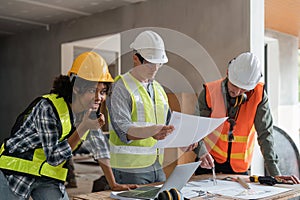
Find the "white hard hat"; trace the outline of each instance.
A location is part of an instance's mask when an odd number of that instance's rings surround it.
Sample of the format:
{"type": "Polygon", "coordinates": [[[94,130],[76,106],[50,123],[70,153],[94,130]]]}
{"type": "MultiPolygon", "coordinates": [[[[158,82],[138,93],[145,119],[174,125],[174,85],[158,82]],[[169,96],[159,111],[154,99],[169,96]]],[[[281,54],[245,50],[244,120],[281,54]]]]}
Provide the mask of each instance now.
{"type": "Polygon", "coordinates": [[[130,48],[134,49],[135,50],[146,60],[151,63],[167,63],[168,59],[166,55],[164,43],[162,39],[156,32],[150,31],[144,31],[137,36],[133,43],[131,43],[130,48]]]}
{"type": "Polygon", "coordinates": [[[254,89],[262,76],[260,63],[258,59],[253,53],[247,52],[241,54],[230,62],[229,64],[228,71],[228,78],[231,83],[238,87],[246,90],[250,90],[254,89]]]}

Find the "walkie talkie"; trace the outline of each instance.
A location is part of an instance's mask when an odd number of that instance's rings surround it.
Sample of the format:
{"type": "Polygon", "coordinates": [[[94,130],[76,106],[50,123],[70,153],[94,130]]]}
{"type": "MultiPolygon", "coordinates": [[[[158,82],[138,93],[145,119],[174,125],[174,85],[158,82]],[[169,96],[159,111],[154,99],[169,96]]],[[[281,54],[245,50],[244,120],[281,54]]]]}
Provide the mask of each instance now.
{"type": "Polygon", "coordinates": [[[90,119],[94,120],[100,118],[101,114],[100,110],[101,106],[101,104],[100,102],[98,109],[95,111],[91,111],[90,115],[89,116],[90,119]]]}
{"type": "Polygon", "coordinates": [[[228,142],[232,142],[234,139],[233,131],[234,127],[236,124],[235,120],[230,118],[229,117],[228,121],[230,124],[230,126],[228,134],[228,142]]]}

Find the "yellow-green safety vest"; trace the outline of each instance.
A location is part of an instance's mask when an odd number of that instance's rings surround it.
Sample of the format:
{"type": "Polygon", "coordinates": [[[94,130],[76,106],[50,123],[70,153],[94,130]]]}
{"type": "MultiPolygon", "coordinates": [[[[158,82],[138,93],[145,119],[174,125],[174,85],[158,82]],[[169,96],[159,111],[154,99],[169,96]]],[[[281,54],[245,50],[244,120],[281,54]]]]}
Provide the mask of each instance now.
{"type": "MultiPolygon", "coordinates": [[[[57,166],[53,166],[47,163],[45,154],[42,148],[38,148],[34,150],[34,154],[32,160],[29,160],[8,155],[2,153],[5,151],[4,143],[3,143],[0,150],[0,168],[4,169],[18,172],[32,175],[40,177],[41,176],[45,176],[59,180],[64,181],[66,180],[68,169],[63,168],[64,162],[57,166]]],[[[62,127],[62,134],[59,141],[61,141],[67,137],[72,132],[73,128],[70,116],[72,112],[67,104],[63,98],[57,98],[57,94],[49,94],[47,95],[43,95],[43,98],[50,100],[55,108],[58,114],[62,127]]]]}
{"type": "MultiPolygon", "coordinates": [[[[128,72],[128,73],[117,77],[116,80],[122,79],[126,88],[130,94],[132,101],[132,105],[131,118],[134,125],[139,126],[144,126],[158,124],[165,124],[167,118],[167,114],[169,109],[168,100],[167,96],[162,87],[157,81],[153,81],[154,97],[155,101],[154,102],[148,94],[144,86],[128,72]]],[[[112,128],[110,130],[110,153],[111,157],[110,161],[113,168],[124,168],[128,169],[133,168],[142,168],[147,167],[153,164],[158,157],[161,164],[163,160],[163,149],[158,149],[153,146],[158,142],[154,138],[150,137],[145,139],[131,141],[129,144],[122,142],[118,136],[112,128]]]]}

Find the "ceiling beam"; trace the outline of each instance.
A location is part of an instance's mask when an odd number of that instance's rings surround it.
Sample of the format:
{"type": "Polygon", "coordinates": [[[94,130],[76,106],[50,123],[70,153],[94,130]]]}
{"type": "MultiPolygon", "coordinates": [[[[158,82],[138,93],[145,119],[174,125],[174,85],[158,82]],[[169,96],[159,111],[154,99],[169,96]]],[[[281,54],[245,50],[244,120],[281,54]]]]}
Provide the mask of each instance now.
{"type": "Polygon", "coordinates": [[[17,0],[17,1],[26,3],[40,6],[44,7],[58,10],[66,12],[74,13],[80,15],[88,16],[92,14],[90,13],[84,12],[72,9],[62,7],[58,6],[52,5],[45,3],[29,0],[17,0]]]}
{"type": "Polygon", "coordinates": [[[6,16],[0,15],[0,19],[3,19],[13,21],[25,23],[39,26],[44,26],[48,31],[49,29],[49,24],[46,24],[42,23],[29,20],[22,19],[13,17],[6,16]]]}
{"type": "Polygon", "coordinates": [[[5,31],[0,30],[0,34],[13,35],[16,33],[5,31]]]}

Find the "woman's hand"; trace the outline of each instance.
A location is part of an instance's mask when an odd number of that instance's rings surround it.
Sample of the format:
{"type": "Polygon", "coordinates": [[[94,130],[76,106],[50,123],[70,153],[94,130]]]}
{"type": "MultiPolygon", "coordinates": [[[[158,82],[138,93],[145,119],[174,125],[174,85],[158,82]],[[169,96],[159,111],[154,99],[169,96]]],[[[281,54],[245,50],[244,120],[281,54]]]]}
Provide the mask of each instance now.
{"type": "Polygon", "coordinates": [[[113,185],[111,189],[113,191],[122,191],[126,190],[135,189],[139,186],[135,184],[119,184],[117,183],[113,185]]]}
{"type": "Polygon", "coordinates": [[[91,109],[89,109],[84,115],[80,124],[78,125],[77,130],[78,133],[81,138],[84,135],[87,130],[92,129],[98,129],[102,127],[105,123],[105,116],[101,113],[100,112],[100,117],[95,119],[91,119],[90,114],[91,116],[91,112],[95,112],[91,109]]]}
{"type": "Polygon", "coordinates": [[[98,122],[100,126],[101,129],[105,124],[105,118],[104,114],[100,113],[100,117],[98,118],[98,122]]]}

